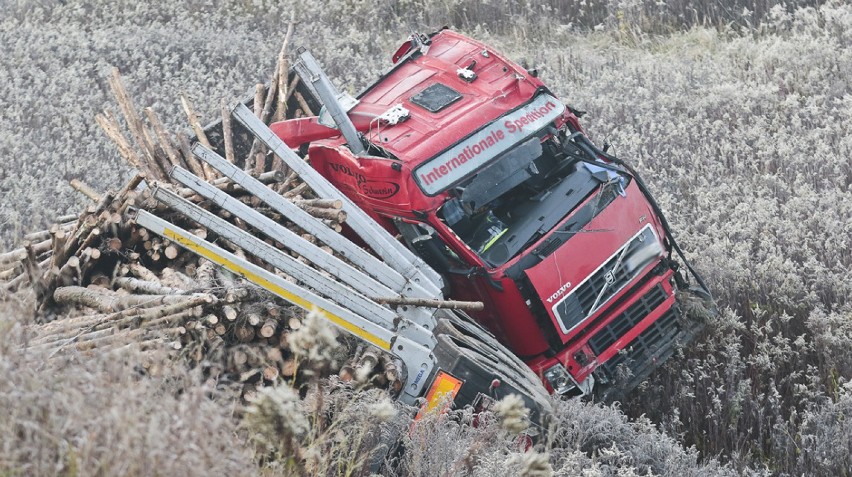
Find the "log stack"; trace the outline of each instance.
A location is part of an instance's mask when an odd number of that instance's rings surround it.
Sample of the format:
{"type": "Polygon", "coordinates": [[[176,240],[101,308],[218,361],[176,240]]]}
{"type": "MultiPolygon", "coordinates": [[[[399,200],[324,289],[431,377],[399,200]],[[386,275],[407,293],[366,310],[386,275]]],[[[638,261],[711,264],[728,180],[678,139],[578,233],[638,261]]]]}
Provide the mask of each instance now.
{"type": "MultiPolygon", "coordinates": [[[[243,131],[232,125],[226,107],[222,118],[204,128],[187,95],[180,98],[194,136],[184,133],[170,134],[150,107],[139,113],[116,69],[109,81],[124,121],[107,109],[95,119],[116,145],[119,153],[136,172],[119,190],[101,191],[80,179],[71,180],[71,187],[92,201],[81,213],[60,217],[47,229],[26,235],[19,247],[0,255],[0,299],[31,290],[39,306],[29,346],[48,352],[50,356],[110,352],[130,346],[152,353],[166,352],[203,368],[212,378],[242,383],[244,396],[250,397],[259,386],[284,379],[297,382],[300,376],[298,357],[288,344],[288,334],[299,331],[305,312],[247,283],[239,277],[215,268],[212,264],[134,224],[135,211],[144,209],[244,257],[242,250],[155,202],[149,192],[152,185],[168,189],[207,209],[204,199],[172,182],[169,172],[174,165],[183,167],[310,240],[310,235],[263,207],[228,180],[205,166],[188,151],[193,139],[210,147],[337,231],[346,219],[340,201],[320,199],[298,178],[243,131]]],[[[312,114],[313,105],[304,98],[296,75],[287,75],[286,42],[269,86],[258,86],[256,99],[247,102],[265,122],[312,114]]],[[[334,371],[344,380],[356,380],[394,388],[400,385],[396,364],[387,357],[349,342],[345,358],[334,371]]],[[[226,220],[243,229],[249,229],[240,219],[220,213],[226,220]]],[[[291,254],[282,244],[270,243],[291,254]]]]}

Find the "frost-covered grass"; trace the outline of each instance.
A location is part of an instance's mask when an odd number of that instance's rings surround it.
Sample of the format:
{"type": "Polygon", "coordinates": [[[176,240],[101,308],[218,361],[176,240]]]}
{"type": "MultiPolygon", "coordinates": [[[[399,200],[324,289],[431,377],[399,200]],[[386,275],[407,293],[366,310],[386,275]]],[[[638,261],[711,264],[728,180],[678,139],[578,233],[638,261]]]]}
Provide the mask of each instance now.
{"type": "MultiPolygon", "coordinates": [[[[271,71],[291,9],[299,21],[294,45],[310,46],[341,86],[355,92],[389,64],[389,55],[412,27],[422,30],[448,24],[495,45],[511,57],[544,67],[542,77],[568,103],[590,113],[582,121],[594,141],[613,143],[613,150],[641,171],[673,226],[678,239],[714,291],[722,311],[702,340],[661,370],[621,409],[566,402],[560,411],[559,441],[538,448],[562,474],[617,474],[712,475],[719,472],[714,455],[742,474],[841,475],[852,467],[852,366],[851,253],[852,95],[847,78],[852,74],[852,7],[840,4],[793,9],[816,2],[785,2],[787,9],[768,1],[705,2],[595,1],[506,2],[422,1],[296,3],[233,0],[213,2],[96,2],[73,0],[60,8],[32,0],[5,4],[0,26],[0,169],[0,245],[6,246],[60,213],[79,209],[82,203],[65,184],[76,176],[101,189],[119,184],[129,172],[92,120],[96,112],[111,105],[106,81],[109,65],[119,66],[137,103],[151,106],[172,126],[183,125],[177,94],[186,90],[204,117],[211,120],[221,97],[232,99],[246,93],[271,71]]],[[[472,472],[518,469],[530,463],[492,428],[468,429],[443,426],[421,428],[429,446],[411,445],[399,472],[428,475],[443,465],[416,450],[444,449],[446,460],[472,472]]]]}
{"type": "Polygon", "coordinates": [[[255,475],[252,454],[237,433],[237,425],[232,416],[233,398],[219,393],[194,373],[168,363],[164,357],[150,357],[146,360],[161,368],[155,377],[137,363],[143,362],[134,350],[106,354],[53,357],[48,352],[22,349],[28,337],[22,326],[33,311],[26,306],[8,303],[0,305],[0,417],[0,475],[17,476],[203,475],[255,475]]]}

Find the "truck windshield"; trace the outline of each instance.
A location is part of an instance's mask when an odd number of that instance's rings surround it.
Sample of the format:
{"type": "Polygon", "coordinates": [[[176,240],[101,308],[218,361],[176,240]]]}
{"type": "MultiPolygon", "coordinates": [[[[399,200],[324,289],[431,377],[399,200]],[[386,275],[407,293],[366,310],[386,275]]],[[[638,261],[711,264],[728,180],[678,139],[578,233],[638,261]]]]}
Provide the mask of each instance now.
{"type": "Polygon", "coordinates": [[[622,177],[579,160],[585,153],[568,141],[560,140],[563,136],[551,134],[556,131],[549,126],[518,143],[472,177],[452,188],[451,197],[438,212],[439,218],[487,264],[495,267],[504,264],[533,242],[556,226],[565,216],[591,194],[596,192],[601,195],[600,208],[608,204],[623,187],[622,177]]]}

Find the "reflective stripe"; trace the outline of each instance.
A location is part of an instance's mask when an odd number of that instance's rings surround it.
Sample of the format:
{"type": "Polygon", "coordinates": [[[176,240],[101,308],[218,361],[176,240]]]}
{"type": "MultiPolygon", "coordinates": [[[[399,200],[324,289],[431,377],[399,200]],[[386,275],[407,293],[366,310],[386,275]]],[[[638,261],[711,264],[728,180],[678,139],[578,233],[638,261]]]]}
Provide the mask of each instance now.
{"type": "Polygon", "coordinates": [[[481,253],[480,254],[485,252],[500,238],[510,229],[506,228],[488,241],[479,253],[481,253]]]}

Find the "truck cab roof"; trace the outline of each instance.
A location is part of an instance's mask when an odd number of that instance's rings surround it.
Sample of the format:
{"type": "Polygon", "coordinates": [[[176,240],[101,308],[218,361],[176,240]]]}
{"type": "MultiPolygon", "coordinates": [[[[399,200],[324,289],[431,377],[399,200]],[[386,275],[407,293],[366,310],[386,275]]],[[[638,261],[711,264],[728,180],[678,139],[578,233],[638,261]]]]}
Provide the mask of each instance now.
{"type": "Polygon", "coordinates": [[[517,64],[509,61],[486,45],[449,30],[443,30],[434,34],[423,47],[413,48],[391,69],[359,96],[359,104],[348,113],[357,123],[360,115],[371,118],[368,128],[363,132],[370,143],[384,150],[387,154],[404,162],[412,169],[462,140],[485,125],[530,101],[537,92],[544,88],[544,84],[517,64]],[[400,105],[408,111],[408,118],[393,125],[374,117],[400,105]]]}

